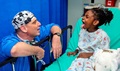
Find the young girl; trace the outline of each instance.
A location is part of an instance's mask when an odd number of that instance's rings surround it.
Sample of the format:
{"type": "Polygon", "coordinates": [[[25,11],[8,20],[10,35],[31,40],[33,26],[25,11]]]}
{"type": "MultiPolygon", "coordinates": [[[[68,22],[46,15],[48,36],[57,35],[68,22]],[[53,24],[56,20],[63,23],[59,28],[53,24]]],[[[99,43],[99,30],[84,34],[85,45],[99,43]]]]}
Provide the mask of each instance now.
{"type": "Polygon", "coordinates": [[[74,55],[78,54],[77,58],[73,61],[71,65],[68,69],[67,71],[94,71],[94,59],[93,52],[94,54],[95,50],[102,49],[107,49],[109,48],[109,44],[110,40],[107,34],[101,29],[98,27],[104,24],[107,25],[105,24],[110,23],[111,19],[112,21],[113,16],[112,12],[107,9],[99,8],[94,8],[89,10],[88,10],[83,17],[82,20],[83,23],[82,28],[79,34],[79,38],[78,45],[77,49],[73,52],[68,52],[67,54],[68,56],[73,55],[74,55]]]}

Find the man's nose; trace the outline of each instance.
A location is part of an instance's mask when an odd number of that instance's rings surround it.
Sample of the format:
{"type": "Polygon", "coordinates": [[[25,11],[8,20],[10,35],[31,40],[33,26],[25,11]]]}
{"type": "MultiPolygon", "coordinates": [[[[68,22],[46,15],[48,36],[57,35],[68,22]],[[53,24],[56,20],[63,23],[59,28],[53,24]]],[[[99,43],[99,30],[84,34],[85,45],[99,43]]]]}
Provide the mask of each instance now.
{"type": "Polygon", "coordinates": [[[38,25],[41,26],[41,24],[38,20],[38,25]]]}

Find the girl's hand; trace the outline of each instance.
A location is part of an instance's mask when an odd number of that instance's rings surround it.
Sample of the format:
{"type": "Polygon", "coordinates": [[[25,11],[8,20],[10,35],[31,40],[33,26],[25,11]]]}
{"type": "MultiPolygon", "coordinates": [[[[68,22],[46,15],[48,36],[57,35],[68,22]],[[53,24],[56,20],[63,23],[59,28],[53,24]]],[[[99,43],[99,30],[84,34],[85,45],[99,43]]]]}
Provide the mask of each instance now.
{"type": "Polygon", "coordinates": [[[75,56],[77,53],[75,52],[68,52],[67,54],[68,56],[73,55],[75,56]]]}
{"type": "Polygon", "coordinates": [[[67,54],[68,56],[73,55],[75,56],[75,54],[76,56],[79,51],[77,48],[74,52],[68,52],[67,54]]]}

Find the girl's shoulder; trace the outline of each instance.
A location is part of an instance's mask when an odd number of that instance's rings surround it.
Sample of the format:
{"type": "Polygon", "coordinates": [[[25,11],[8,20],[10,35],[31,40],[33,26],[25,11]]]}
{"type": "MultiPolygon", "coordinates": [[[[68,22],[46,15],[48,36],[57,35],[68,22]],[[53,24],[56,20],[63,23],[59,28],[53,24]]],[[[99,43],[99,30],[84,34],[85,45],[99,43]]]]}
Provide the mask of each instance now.
{"type": "Polygon", "coordinates": [[[107,34],[103,29],[98,29],[97,32],[101,33],[99,34],[107,35],[107,34]]]}
{"type": "Polygon", "coordinates": [[[101,37],[102,38],[109,38],[108,34],[102,29],[98,29],[99,34],[101,37]]]}

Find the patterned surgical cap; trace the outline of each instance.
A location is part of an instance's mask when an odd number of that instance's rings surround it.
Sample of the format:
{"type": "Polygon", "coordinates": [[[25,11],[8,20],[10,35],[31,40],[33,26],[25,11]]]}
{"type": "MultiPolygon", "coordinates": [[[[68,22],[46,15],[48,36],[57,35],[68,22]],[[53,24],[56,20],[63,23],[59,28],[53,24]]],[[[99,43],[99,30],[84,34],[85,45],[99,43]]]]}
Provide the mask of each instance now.
{"type": "Polygon", "coordinates": [[[18,13],[14,16],[14,17],[12,21],[12,24],[16,30],[17,29],[21,27],[21,26],[26,24],[29,23],[34,16],[33,13],[32,13],[28,11],[22,11],[18,13]]]}

